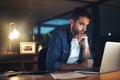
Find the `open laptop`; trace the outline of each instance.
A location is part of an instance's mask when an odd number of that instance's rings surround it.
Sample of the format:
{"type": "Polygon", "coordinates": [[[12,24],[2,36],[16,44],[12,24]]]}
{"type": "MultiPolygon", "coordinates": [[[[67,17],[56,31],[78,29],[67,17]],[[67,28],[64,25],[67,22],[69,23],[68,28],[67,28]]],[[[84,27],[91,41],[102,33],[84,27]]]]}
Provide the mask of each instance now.
{"type": "Polygon", "coordinates": [[[80,71],[76,71],[74,72],[84,73],[88,73],[97,74],[109,72],[120,70],[120,43],[118,42],[111,42],[107,41],[105,45],[104,52],[102,59],[101,65],[99,69],[99,70],[94,71],[94,67],[93,70],[88,70],[80,71]]]}

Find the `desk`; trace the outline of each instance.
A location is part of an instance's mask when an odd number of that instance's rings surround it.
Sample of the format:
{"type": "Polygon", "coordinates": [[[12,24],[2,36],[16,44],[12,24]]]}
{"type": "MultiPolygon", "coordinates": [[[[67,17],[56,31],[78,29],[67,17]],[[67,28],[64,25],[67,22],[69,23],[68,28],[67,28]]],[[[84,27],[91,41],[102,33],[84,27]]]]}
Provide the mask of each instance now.
{"type": "Polygon", "coordinates": [[[27,68],[31,67],[30,69],[34,71],[37,71],[32,69],[36,69],[37,68],[33,68],[36,64],[37,66],[37,55],[35,54],[3,54],[5,55],[0,55],[0,71],[3,72],[9,70],[21,71],[28,70],[29,72],[29,69],[27,68]]]}
{"type": "MultiPolygon", "coordinates": [[[[84,74],[88,76],[87,78],[77,79],[69,79],[72,80],[120,80],[120,71],[115,71],[117,72],[113,72],[101,74],[97,75],[98,74],[84,74]]],[[[39,76],[16,76],[4,79],[7,80],[55,80],[49,75],[41,75],[39,76]]]]}

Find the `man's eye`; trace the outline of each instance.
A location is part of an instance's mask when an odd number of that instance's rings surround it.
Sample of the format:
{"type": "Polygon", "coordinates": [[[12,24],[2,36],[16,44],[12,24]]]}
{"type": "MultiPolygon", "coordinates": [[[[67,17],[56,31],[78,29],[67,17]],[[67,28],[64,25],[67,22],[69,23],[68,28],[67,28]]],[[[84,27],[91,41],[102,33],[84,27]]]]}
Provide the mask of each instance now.
{"type": "Polygon", "coordinates": [[[85,24],[80,22],[80,23],[78,24],[83,25],[85,24]]]}

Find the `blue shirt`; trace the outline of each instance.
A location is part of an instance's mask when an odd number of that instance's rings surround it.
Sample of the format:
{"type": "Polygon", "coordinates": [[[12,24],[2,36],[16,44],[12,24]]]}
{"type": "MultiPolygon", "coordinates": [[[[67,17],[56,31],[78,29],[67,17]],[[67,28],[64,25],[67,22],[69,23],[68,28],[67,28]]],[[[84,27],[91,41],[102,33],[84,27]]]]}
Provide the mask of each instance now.
{"type": "MultiPolygon", "coordinates": [[[[71,33],[70,30],[71,29],[68,29],[66,30],[55,32],[55,34],[53,34],[53,35],[50,39],[48,45],[48,49],[46,59],[46,67],[48,71],[59,71],[61,66],[61,64],[64,64],[62,63],[66,64],[69,56],[70,55],[70,51],[71,43],[70,45],[72,38],[73,38],[71,33]]],[[[81,63],[83,61],[82,54],[82,48],[80,48],[81,50],[80,51],[78,63],[81,63]]]]}

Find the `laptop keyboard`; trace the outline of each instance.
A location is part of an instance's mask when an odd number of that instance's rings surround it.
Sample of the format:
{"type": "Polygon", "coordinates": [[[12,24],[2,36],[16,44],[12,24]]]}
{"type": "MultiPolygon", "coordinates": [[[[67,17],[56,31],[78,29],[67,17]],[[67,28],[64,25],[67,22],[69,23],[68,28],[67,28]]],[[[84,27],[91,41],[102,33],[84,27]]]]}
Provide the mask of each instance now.
{"type": "Polygon", "coordinates": [[[100,70],[100,68],[96,67],[98,68],[95,67],[93,68],[92,68],[88,71],[95,72],[99,72],[100,70]]]}
{"type": "Polygon", "coordinates": [[[100,67],[93,67],[93,68],[80,70],[80,71],[84,71],[95,72],[99,72],[100,71],[100,67]]]}

